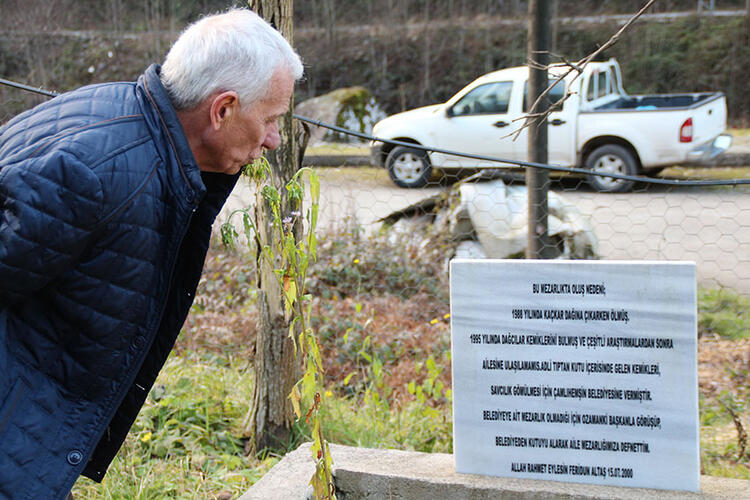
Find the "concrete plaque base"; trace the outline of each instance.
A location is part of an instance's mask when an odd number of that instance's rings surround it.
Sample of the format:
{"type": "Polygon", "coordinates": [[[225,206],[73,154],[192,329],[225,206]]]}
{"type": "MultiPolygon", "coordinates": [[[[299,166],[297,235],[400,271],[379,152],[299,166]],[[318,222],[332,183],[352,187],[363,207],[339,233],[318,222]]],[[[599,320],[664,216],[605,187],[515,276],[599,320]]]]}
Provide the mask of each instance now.
{"type": "MultiPolygon", "coordinates": [[[[619,500],[684,499],[691,500],[750,499],[750,481],[704,476],[700,477],[700,493],[676,491],[579,484],[537,480],[494,477],[455,473],[454,458],[451,454],[427,453],[359,448],[332,444],[331,450],[334,461],[334,474],[338,500],[367,499],[429,500],[443,499],[460,500],[496,500],[500,499],[535,500],[542,498],[549,500],[583,500],[604,499],[619,500]]],[[[308,442],[287,455],[239,499],[242,500],[305,500],[312,497],[308,482],[314,470],[308,442]]]]}

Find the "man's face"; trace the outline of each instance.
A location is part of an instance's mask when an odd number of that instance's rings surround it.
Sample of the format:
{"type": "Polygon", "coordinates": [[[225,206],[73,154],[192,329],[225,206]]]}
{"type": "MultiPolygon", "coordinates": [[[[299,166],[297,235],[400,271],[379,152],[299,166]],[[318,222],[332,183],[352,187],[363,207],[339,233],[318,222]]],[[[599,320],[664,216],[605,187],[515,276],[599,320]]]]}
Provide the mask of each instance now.
{"type": "Polygon", "coordinates": [[[284,69],[279,69],[273,75],[269,92],[264,98],[242,110],[237,102],[231,109],[224,109],[223,113],[231,112],[211,141],[212,157],[211,164],[202,170],[232,174],[236,173],[245,165],[261,157],[264,149],[276,149],[281,142],[277,120],[287,112],[294,85],[294,80],[290,73],[284,69]]]}

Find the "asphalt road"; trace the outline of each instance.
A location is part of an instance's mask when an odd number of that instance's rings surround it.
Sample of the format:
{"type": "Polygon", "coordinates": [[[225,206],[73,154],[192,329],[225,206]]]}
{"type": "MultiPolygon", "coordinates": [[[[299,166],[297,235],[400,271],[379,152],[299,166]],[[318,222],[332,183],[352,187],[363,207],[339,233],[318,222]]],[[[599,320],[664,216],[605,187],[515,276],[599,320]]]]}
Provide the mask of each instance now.
{"type": "MultiPolygon", "coordinates": [[[[696,262],[699,284],[711,287],[725,286],[750,295],[750,188],[667,188],[652,186],[644,191],[621,194],[596,193],[585,187],[556,183],[553,188],[589,218],[599,243],[599,253],[602,259],[632,260],[687,260],[696,262]]],[[[448,182],[439,183],[423,189],[402,189],[393,185],[384,170],[371,168],[316,168],[321,178],[320,233],[334,229],[344,229],[354,223],[370,229],[377,227],[379,218],[450,187],[448,182]]],[[[230,209],[252,204],[252,190],[244,183],[235,190],[228,204],[230,209]]]]}

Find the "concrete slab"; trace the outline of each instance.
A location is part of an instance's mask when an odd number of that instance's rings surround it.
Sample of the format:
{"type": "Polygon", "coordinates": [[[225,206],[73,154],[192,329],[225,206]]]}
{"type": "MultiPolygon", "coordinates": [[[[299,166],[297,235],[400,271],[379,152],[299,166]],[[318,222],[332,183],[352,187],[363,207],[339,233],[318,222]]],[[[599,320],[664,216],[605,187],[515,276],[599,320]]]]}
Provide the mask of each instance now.
{"type": "Polygon", "coordinates": [[[310,443],[303,443],[295,451],[288,453],[242,496],[238,500],[306,500],[312,497],[312,489],[308,484],[315,470],[310,448],[310,443]]]}
{"type": "MultiPolygon", "coordinates": [[[[547,481],[503,478],[455,473],[453,456],[449,454],[432,454],[406,451],[357,448],[333,444],[331,448],[334,461],[334,472],[338,500],[366,499],[423,500],[449,499],[454,500],[538,500],[585,500],[602,499],[621,500],[680,499],[697,500],[750,499],[750,481],[701,476],[701,493],[588,485],[547,481]]],[[[288,454],[245,494],[239,500],[305,500],[312,497],[308,483],[314,469],[308,444],[303,444],[296,450],[288,454]]]]}

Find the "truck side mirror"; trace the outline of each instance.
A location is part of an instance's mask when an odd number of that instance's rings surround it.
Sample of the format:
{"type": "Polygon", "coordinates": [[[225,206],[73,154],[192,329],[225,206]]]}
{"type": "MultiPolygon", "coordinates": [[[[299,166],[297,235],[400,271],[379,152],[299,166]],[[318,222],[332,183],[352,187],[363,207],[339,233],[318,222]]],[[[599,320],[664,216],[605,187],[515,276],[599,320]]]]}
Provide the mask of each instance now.
{"type": "Polygon", "coordinates": [[[455,114],[453,110],[453,107],[448,107],[445,112],[446,116],[449,118],[450,118],[456,115],[455,114]]]}

